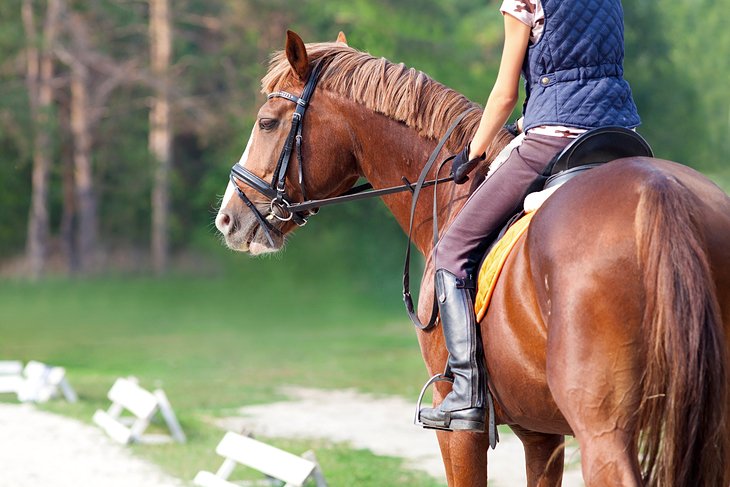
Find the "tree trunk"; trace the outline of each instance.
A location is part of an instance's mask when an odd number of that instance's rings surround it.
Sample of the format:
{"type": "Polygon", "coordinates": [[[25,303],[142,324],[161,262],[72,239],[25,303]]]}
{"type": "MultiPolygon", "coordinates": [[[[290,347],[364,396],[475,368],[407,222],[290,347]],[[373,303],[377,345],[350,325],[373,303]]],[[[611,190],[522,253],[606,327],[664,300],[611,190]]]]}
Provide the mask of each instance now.
{"type": "Polygon", "coordinates": [[[32,0],[22,0],[21,12],[27,41],[26,56],[27,65],[26,82],[30,103],[30,108],[34,126],[33,147],[32,193],[27,232],[26,251],[29,276],[37,279],[43,274],[46,265],[48,241],[50,233],[50,223],[48,201],[49,174],[52,154],[51,119],[53,96],[52,86],[53,68],[52,48],[56,40],[57,27],[60,8],[58,0],[48,0],[46,14],[40,46],[35,24],[35,17],[32,0]]]}
{"type": "Polygon", "coordinates": [[[172,131],[170,118],[169,69],[172,46],[172,36],[169,4],[169,0],[150,0],[150,24],[151,68],[153,76],[161,82],[153,97],[150,115],[149,147],[154,167],[152,198],[152,233],[151,250],[153,267],[156,273],[161,274],[165,272],[168,266],[169,248],[169,183],[171,167],[171,143],[172,131]]]}
{"type": "Polygon", "coordinates": [[[70,110],[71,126],[74,143],[74,183],[78,216],[77,239],[80,270],[87,273],[95,267],[97,254],[97,230],[98,226],[96,198],[93,189],[93,179],[91,161],[91,140],[89,120],[88,71],[82,62],[74,62],[71,67],[71,106],[70,110]]]}
{"type": "MultiPolygon", "coordinates": [[[[116,87],[128,80],[134,62],[121,63],[100,53],[93,44],[89,23],[82,13],[72,11],[67,14],[66,28],[70,35],[71,41],[70,49],[60,45],[54,50],[59,59],[70,68],[70,90],[71,94],[69,114],[73,146],[73,202],[77,212],[75,244],[79,270],[86,273],[98,269],[99,244],[98,233],[98,196],[95,190],[92,161],[93,130],[103,115],[106,101],[116,87]]],[[[69,261],[69,265],[72,269],[74,262],[69,261]]]]}
{"type": "MultiPolygon", "coordinates": [[[[79,270],[79,266],[77,248],[75,241],[76,215],[73,150],[72,146],[66,144],[62,149],[62,183],[63,205],[59,232],[60,236],[60,244],[61,252],[66,263],[69,274],[76,274],[79,270]]],[[[70,133],[69,119],[68,115],[69,107],[63,105],[63,112],[59,117],[63,133],[70,133]]]]}

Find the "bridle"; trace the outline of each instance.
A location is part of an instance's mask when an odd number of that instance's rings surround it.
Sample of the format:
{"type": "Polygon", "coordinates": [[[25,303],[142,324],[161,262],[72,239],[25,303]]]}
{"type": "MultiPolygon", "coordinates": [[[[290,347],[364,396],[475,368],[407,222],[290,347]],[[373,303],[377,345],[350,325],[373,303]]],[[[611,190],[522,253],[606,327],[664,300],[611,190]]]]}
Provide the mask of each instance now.
{"type": "MultiPolygon", "coordinates": [[[[377,197],[411,190],[413,196],[405,266],[403,280],[403,298],[412,321],[420,329],[427,330],[435,325],[437,313],[437,302],[434,298],[431,318],[426,326],[421,323],[416,313],[409,287],[410,246],[415,210],[421,189],[430,186],[436,187],[439,183],[452,181],[453,177],[437,178],[441,168],[454,157],[451,157],[442,162],[437,171],[437,177],[433,180],[425,180],[441,150],[455,128],[471,109],[464,112],[454,120],[430,156],[416,183],[412,183],[403,177],[404,185],[375,190],[367,183],[356,186],[339,196],[315,200],[307,199],[303,174],[302,135],[304,116],[322,69],[322,60],[314,66],[300,97],[285,91],[279,91],[268,94],[266,99],[283,98],[296,105],[289,134],[286,139],[271,181],[267,182],[238,163],[234,164],[230,173],[230,180],[238,196],[251,211],[259,223],[270,245],[274,247],[272,232],[283,233],[269,222],[275,219],[283,222],[292,221],[299,226],[304,226],[310,216],[316,214],[320,207],[368,198],[377,197]],[[286,191],[286,179],[295,145],[297,154],[298,174],[298,182],[303,201],[299,203],[291,203],[291,199],[286,191]],[[270,199],[268,216],[264,217],[254,204],[238,186],[239,181],[266,197],[270,199]]],[[[434,245],[438,238],[437,207],[434,195],[434,245]]]]}
{"type": "Polygon", "coordinates": [[[238,163],[231,168],[230,179],[238,195],[252,211],[263,229],[270,245],[275,246],[270,231],[280,232],[269,223],[274,218],[284,222],[290,220],[300,226],[305,225],[309,216],[316,213],[318,209],[293,209],[290,203],[291,199],[286,191],[286,176],[292,157],[293,149],[296,144],[300,190],[305,201],[307,199],[303,178],[302,133],[304,116],[321,71],[322,62],[316,64],[307,81],[301,96],[297,96],[285,91],[279,91],[268,94],[267,99],[278,97],[295,103],[296,108],[292,116],[291,127],[278,160],[271,182],[267,182],[238,163]],[[239,187],[237,181],[242,182],[270,199],[269,210],[269,216],[265,218],[239,187]]]}

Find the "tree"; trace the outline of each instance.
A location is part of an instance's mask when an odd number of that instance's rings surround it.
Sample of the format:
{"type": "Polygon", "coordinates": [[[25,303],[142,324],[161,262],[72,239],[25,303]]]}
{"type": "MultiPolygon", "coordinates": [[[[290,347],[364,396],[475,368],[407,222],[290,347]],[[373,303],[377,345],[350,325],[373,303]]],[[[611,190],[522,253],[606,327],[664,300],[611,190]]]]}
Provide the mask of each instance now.
{"type": "Polygon", "coordinates": [[[60,7],[59,0],[48,0],[42,35],[39,41],[33,4],[32,0],[23,0],[21,13],[26,36],[26,83],[33,122],[33,154],[32,193],[27,232],[26,251],[29,275],[33,278],[39,278],[45,270],[47,251],[47,244],[50,232],[50,222],[48,205],[49,181],[49,173],[52,159],[51,114],[53,110],[53,88],[54,62],[52,52],[57,36],[60,7]]]}
{"type": "MultiPolygon", "coordinates": [[[[73,143],[73,181],[75,209],[78,213],[76,239],[78,263],[82,272],[88,271],[94,261],[97,250],[97,209],[94,195],[91,153],[89,82],[90,72],[80,56],[67,55],[67,51],[59,49],[60,56],[70,66],[70,127],[73,143]]],[[[75,51],[88,49],[88,34],[84,25],[76,14],[70,14],[70,30],[73,35],[75,51]]]]}
{"type": "Polygon", "coordinates": [[[152,218],[151,241],[152,261],[155,272],[159,274],[167,270],[169,249],[169,184],[171,169],[172,130],[170,116],[169,68],[172,49],[172,32],[169,5],[168,0],[150,0],[150,54],[151,70],[158,83],[152,101],[150,116],[149,149],[153,159],[154,171],[152,197],[152,218]]]}
{"type": "MultiPolygon", "coordinates": [[[[69,115],[73,149],[73,210],[78,214],[73,220],[76,224],[72,244],[78,247],[69,253],[69,268],[73,271],[89,272],[97,267],[98,243],[98,208],[92,163],[92,150],[94,138],[93,128],[100,122],[107,101],[112,92],[122,83],[130,81],[136,63],[135,59],[120,62],[99,51],[93,44],[88,21],[81,12],[70,11],[66,18],[65,27],[70,39],[68,47],[58,44],[55,49],[55,54],[70,68],[70,102],[69,115]],[[78,260],[78,269],[74,266],[78,260]]],[[[64,208],[72,203],[66,199],[64,208]]]]}

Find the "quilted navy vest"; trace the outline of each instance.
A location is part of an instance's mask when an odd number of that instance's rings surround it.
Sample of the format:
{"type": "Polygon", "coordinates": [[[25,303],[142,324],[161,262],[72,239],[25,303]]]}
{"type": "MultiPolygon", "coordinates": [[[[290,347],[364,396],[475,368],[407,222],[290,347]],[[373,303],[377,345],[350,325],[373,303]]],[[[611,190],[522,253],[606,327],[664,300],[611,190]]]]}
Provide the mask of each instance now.
{"type": "Polygon", "coordinates": [[[523,68],[527,97],[524,109],[524,130],[541,125],[561,125],[588,129],[611,125],[633,128],[641,123],[628,83],[623,78],[624,39],[623,12],[620,0],[541,0],[546,17],[543,35],[535,44],[529,47],[523,68]]]}

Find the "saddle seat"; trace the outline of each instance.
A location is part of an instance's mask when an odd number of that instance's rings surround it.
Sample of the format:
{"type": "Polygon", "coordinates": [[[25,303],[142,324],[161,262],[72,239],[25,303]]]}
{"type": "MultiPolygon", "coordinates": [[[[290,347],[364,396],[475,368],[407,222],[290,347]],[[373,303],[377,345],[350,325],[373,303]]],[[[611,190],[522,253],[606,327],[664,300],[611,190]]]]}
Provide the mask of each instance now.
{"type": "Polygon", "coordinates": [[[565,183],[585,171],[614,160],[629,157],[653,157],[653,152],[646,140],[633,130],[612,126],[591,130],[574,140],[549,163],[545,171],[531,187],[524,199],[525,210],[511,217],[505,224],[496,240],[489,248],[479,267],[477,282],[477,293],[475,299],[475,311],[479,321],[486,314],[492,294],[505,263],[512,250],[526,233],[535,210],[556,190],[565,183]]]}
{"type": "Polygon", "coordinates": [[[611,161],[627,157],[653,157],[653,151],[644,138],[635,131],[617,126],[611,126],[590,130],[577,138],[558,154],[554,158],[548,165],[544,175],[547,179],[545,189],[556,186],[565,182],[581,172],[611,161]]]}

